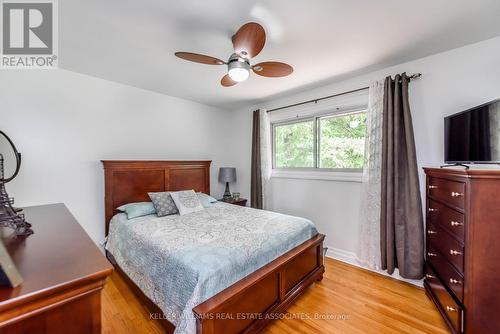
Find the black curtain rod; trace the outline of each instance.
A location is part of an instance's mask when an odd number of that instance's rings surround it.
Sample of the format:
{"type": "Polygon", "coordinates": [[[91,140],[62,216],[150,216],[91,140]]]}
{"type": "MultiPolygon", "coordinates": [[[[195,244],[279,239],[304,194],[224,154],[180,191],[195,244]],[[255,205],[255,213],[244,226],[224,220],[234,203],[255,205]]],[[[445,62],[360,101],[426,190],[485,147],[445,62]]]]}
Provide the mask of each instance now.
{"type": "MultiPolygon", "coordinates": [[[[293,107],[305,104],[312,103],[316,103],[322,100],[329,99],[331,98],[349,94],[352,93],[369,89],[369,86],[368,86],[348,91],[323,97],[315,99],[305,101],[289,105],[268,110],[267,109],[267,113],[279,110],[293,107]]],[[[411,80],[419,78],[421,75],[421,73],[417,73],[409,76],[407,77],[411,80]]]]}

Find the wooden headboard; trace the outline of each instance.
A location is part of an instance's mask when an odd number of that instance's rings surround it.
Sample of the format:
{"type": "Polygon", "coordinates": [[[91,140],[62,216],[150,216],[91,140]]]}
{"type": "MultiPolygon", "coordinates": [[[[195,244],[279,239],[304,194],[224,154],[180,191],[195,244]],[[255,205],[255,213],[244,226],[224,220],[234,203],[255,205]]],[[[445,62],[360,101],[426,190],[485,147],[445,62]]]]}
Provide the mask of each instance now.
{"type": "Polygon", "coordinates": [[[116,208],[124,204],[143,201],[150,201],[148,192],[154,192],[184,190],[193,189],[198,192],[202,192],[210,194],[210,169],[211,161],[151,161],[129,160],[103,160],[105,175],[105,234],[108,234],[109,223],[111,219],[116,212],[116,208]]]}

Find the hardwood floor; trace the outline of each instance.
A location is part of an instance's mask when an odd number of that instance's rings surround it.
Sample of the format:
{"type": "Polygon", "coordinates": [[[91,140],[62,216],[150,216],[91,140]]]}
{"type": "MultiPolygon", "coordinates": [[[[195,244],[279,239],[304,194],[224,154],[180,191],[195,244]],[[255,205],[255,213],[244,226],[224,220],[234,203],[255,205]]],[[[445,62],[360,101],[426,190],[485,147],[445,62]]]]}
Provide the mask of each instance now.
{"type": "MultiPolygon", "coordinates": [[[[340,333],[344,334],[355,333],[409,333],[413,334],[422,333],[449,333],[436,308],[425,295],[424,291],[412,285],[376,274],[338,261],[327,259],[324,279],[312,287],[296,301],[282,320],[277,320],[265,329],[263,333],[270,334],[284,333],[295,334],[322,333],[340,333]]],[[[102,305],[103,319],[103,334],[126,333],[163,333],[162,328],[156,320],[150,319],[148,310],[142,305],[119,275],[114,271],[104,289],[102,305]]]]}

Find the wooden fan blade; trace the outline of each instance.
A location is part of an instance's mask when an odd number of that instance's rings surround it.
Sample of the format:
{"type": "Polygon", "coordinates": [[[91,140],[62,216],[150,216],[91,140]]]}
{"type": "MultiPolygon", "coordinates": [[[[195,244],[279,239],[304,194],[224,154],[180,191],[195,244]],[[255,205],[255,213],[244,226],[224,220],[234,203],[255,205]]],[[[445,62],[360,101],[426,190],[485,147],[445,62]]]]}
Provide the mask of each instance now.
{"type": "Polygon", "coordinates": [[[221,85],[225,87],[230,87],[236,85],[238,82],[235,81],[230,78],[228,74],[226,74],[221,80],[221,85]]]}
{"type": "Polygon", "coordinates": [[[266,37],[265,31],[263,27],[259,24],[254,22],[250,22],[242,26],[236,33],[232,38],[233,45],[235,53],[239,54],[244,57],[252,58],[259,54],[265,45],[266,37]]]}
{"type": "Polygon", "coordinates": [[[252,67],[253,71],[257,74],[266,77],[283,77],[289,75],[293,72],[293,67],[287,64],[279,62],[264,62],[257,64],[252,67]]]}
{"type": "Polygon", "coordinates": [[[221,65],[225,64],[225,62],[217,58],[205,55],[187,52],[176,52],[175,55],[180,58],[186,60],[199,63],[211,65],[221,65]]]}

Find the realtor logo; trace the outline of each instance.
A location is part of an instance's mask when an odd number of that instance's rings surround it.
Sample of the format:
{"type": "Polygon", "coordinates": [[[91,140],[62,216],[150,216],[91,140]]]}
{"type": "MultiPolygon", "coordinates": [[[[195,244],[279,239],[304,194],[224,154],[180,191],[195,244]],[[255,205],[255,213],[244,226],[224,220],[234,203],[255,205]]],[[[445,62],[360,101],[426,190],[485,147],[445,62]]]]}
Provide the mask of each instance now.
{"type": "Polygon", "coordinates": [[[1,4],[2,30],[1,35],[2,40],[1,68],[52,68],[57,67],[57,57],[55,53],[57,49],[57,27],[56,23],[57,17],[56,5],[55,1],[11,1],[3,0],[1,4]]]}

